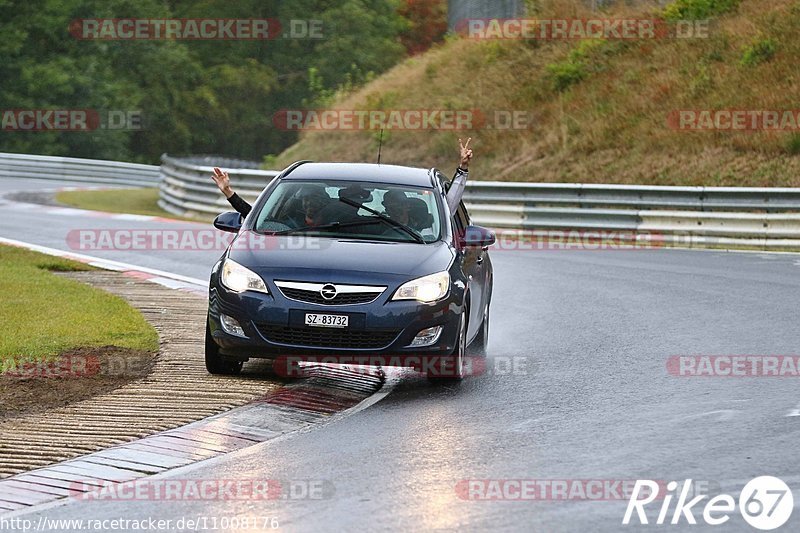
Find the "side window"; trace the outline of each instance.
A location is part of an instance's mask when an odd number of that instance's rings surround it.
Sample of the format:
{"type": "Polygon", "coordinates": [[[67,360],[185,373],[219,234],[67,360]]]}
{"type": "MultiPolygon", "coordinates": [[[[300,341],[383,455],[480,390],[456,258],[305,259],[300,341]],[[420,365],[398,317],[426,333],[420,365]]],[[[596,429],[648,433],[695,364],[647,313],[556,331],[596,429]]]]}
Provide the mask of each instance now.
{"type": "Polygon", "coordinates": [[[452,218],[456,240],[457,242],[461,242],[464,237],[468,223],[468,216],[462,202],[456,212],[452,218]]]}
{"type": "Polygon", "coordinates": [[[464,230],[470,223],[469,215],[463,202],[464,201],[460,202],[460,203],[456,213],[456,216],[458,219],[464,230]]]}

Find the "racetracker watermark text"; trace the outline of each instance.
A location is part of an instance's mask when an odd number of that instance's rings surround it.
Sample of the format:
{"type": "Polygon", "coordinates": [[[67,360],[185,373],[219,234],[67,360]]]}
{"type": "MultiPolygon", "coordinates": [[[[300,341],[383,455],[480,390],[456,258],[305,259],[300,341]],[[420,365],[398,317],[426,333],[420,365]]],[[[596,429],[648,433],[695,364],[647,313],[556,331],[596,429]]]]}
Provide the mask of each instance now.
{"type": "Polygon", "coordinates": [[[274,18],[231,19],[227,18],[184,18],[162,19],[134,18],[88,18],[73,20],[69,27],[70,34],[75,38],[81,40],[201,40],[271,40],[279,38],[290,39],[324,39],[323,23],[321,20],[292,19],[284,21],[274,18]]]}
{"type": "Polygon", "coordinates": [[[710,30],[710,20],[682,20],[669,23],[660,19],[603,19],[599,18],[577,19],[487,18],[462,19],[456,25],[456,32],[465,38],[481,40],[490,39],[541,40],[579,40],[592,39],[615,40],[638,40],[708,38],[710,30]]]}
{"type": "Polygon", "coordinates": [[[330,243],[317,237],[301,236],[278,236],[259,234],[252,232],[244,232],[238,236],[211,228],[207,229],[133,229],[75,229],[68,232],[66,242],[70,249],[82,251],[121,251],[144,250],[175,251],[225,251],[231,244],[234,250],[321,250],[330,243]]]}
{"type": "MultiPolygon", "coordinates": [[[[453,356],[420,354],[378,355],[349,354],[332,354],[328,355],[305,355],[301,356],[281,355],[273,361],[273,371],[281,377],[298,378],[314,376],[314,365],[319,364],[347,365],[355,372],[361,372],[368,375],[372,373],[371,367],[402,367],[411,368],[422,375],[432,377],[451,378],[456,376],[458,371],[453,356]]],[[[490,358],[475,356],[466,356],[463,360],[463,377],[476,377],[484,375],[505,376],[525,376],[532,372],[531,358],[520,356],[504,356],[496,355],[490,358]]]]}
{"type": "Polygon", "coordinates": [[[686,109],[671,111],[667,116],[667,126],[671,129],[681,131],[717,131],[740,132],[775,131],[795,132],[800,130],[800,110],[730,109],[686,109]]]}
{"type": "Polygon", "coordinates": [[[322,479],[299,479],[289,480],[267,479],[222,479],[218,478],[198,479],[151,479],[146,478],[131,481],[117,482],[95,479],[88,479],[71,483],[69,491],[72,498],[81,500],[98,501],[257,501],[280,500],[322,500],[331,499],[335,493],[335,487],[331,481],[322,479]]]}
{"type": "Polygon", "coordinates": [[[79,378],[95,376],[106,376],[113,377],[136,376],[143,375],[153,362],[152,357],[145,355],[105,354],[101,357],[97,355],[67,355],[43,361],[32,362],[23,360],[7,359],[0,361],[0,377],[4,377],[24,380],[29,379],[58,379],[79,378]]]}
{"type": "Polygon", "coordinates": [[[417,131],[515,130],[527,130],[533,127],[534,121],[533,112],[517,109],[500,109],[488,111],[476,109],[394,109],[380,110],[358,109],[285,109],[274,113],[272,120],[275,129],[287,131],[375,131],[384,130],[417,131]]]}
{"type": "MultiPolygon", "coordinates": [[[[461,500],[480,501],[617,501],[630,499],[637,480],[631,479],[465,479],[458,482],[455,487],[456,494],[461,500]]],[[[658,486],[652,490],[658,493],[658,486]]]]}
{"type": "Polygon", "coordinates": [[[792,355],[687,355],[683,356],[672,356],[667,361],[667,370],[670,375],[681,377],[720,377],[724,378],[747,377],[800,377],[800,356],[792,355]]]}
{"type": "Polygon", "coordinates": [[[0,109],[0,127],[1,131],[36,132],[56,131],[73,132],[88,132],[100,130],[119,131],[134,131],[146,129],[141,110],[107,110],[85,109],[18,109],[0,109]]]}

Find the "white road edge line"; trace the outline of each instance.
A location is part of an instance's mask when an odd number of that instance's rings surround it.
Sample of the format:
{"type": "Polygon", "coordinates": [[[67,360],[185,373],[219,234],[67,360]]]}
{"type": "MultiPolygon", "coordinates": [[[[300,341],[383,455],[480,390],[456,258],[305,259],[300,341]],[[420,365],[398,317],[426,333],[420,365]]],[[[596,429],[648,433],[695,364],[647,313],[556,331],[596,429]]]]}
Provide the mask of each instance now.
{"type": "Polygon", "coordinates": [[[208,287],[208,281],[141,266],[110,260],[100,258],[92,256],[65,251],[16,240],[0,237],[0,243],[23,248],[53,256],[71,259],[97,267],[105,270],[124,271],[135,271],[153,275],[159,277],[181,282],[206,288],[208,287]]]}

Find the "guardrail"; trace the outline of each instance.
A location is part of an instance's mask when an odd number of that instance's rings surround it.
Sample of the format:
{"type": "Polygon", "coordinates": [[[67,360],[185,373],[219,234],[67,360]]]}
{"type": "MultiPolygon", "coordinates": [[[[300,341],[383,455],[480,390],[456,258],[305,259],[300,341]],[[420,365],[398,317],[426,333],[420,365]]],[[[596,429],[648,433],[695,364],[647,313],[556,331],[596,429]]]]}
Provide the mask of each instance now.
{"type": "Polygon", "coordinates": [[[749,247],[763,249],[800,249],[800,189],[788,188],[678,187],[587,184],[552,184],[472,182],[465,193],[465,201],[475,219],[488,226],[536,231],[559,230],[601,231],[654,236],[660,243],[690,247],[749,247]]]}
{"type": "Polygon", "coordinates": [[[153,187],[157,186],[160,179],[158,166],[102,160],[36,155],[5,153],[0,153],[0,178],[8,178],[19,179],[29,178],[92,183],[153,187]]]}
{"type": "MultiPolygon", "coordinates": [[[[660,242],[686,246],[750,247],[764,249],[800,249],[800,188],[682,187],[585,184],[486,182],[472,181],[467,186],[464,199],[476,224],[536,235],[552,231],[615,232],[635,240],[655,234],[660,242]]],[[[229,205],[210,179],[213,166],[223,166],[230,174],[233,187],[246,200],[253,202],[278,172],[258,170],[256,162],[210,157],[177,158],[163,155],[161,167],[123,162],[24,154],[0,153],[0,178],[31,178],[160,188],[159,205],[168,212],[179,215],[213,215],[228,209],[229,205]]]]}
{"type": "Polygon", "coordinates": [[[279,171],[267,171],[244,168],[246,166],[256,166],[258,164],[239,160],[203,158],[175,158],[164,154],[162,158],[159,207],[178,216],[195,215],[215,215],[230,209],[230,205],[211,179],[214,166],[222,167],[229,173],[233,189],[244,199],[253,203],[272,178],[278,175],[279,171]]]}
{"type": "MultiPolygon", "coordinates": [[[[646,235],[650,240],[655,235],[659,243],[693,247],[750,247],[764,249],[800,249],[800,189],[790,188],[677,187],[586,184],[484,182],[474,181],[467,184],[464,200],[476,224],[501,229],[519,230],[523,234],[541,234],[554,231],[573,231],[602,233],[617,232],[617,239],[628,235],[634,241],[646,235]]],[[[160,206],[173,214],[215,214],[231,208],[210,179],[213,166],[224,166],[230,175],[232,186],[244,198],[252,203],[277,172],[238,168],[257,164],[238,161],[224,161],[210,158],[186,160],[163,155],[160,206]]]]}

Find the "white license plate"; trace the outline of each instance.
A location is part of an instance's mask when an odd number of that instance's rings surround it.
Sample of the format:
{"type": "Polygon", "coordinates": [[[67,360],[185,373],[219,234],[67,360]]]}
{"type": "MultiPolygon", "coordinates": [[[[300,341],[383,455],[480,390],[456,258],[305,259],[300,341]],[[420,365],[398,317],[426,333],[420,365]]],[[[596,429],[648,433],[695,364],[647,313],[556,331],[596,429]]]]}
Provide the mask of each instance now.
{"type": "Polygon", "coordinates": [[[308,326],[322,327],[345,328],[349,326],[349,317],[340,315],[316,314],[307,313],[305,316],[305,325],[308,326]]]}

